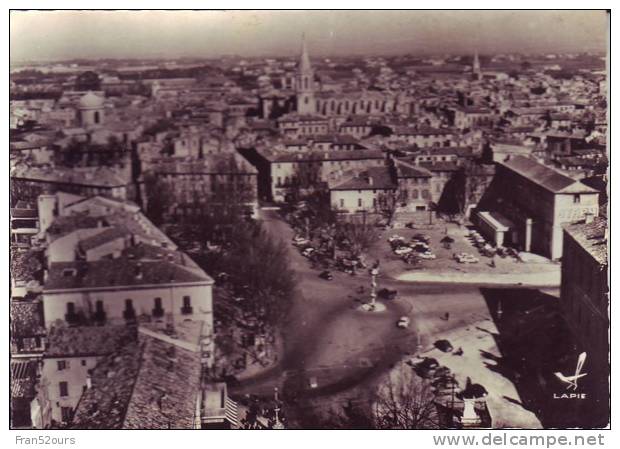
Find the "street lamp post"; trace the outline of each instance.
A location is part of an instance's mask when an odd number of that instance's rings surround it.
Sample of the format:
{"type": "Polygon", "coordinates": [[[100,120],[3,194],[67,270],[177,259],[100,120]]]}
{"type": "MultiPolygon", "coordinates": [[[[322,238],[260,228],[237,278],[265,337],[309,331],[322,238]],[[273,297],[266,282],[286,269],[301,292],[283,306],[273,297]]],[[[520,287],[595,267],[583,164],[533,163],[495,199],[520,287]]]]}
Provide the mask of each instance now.
{"type": "Polygon", "coordinates": [[[371,310],[375,308],[376,299],[377,295],[376,291],[377,283],[376,278],[379,273],[378,267],[376,266],[370,270],[371,278],[371,289],[370,296],[371,302],[370,304],[371,310]]]}
{"type": "Polygon", "coordinates": [[[279,418],[279,411],[280,411],[278,399],[278,389],[276,386],[274,389],[274,396],[275,406],[274,410],[275,416],[275,424],[273,425],[273,429],[277,430],[281,430],[285,429],[284,425],[282,423],[279,418]]]}

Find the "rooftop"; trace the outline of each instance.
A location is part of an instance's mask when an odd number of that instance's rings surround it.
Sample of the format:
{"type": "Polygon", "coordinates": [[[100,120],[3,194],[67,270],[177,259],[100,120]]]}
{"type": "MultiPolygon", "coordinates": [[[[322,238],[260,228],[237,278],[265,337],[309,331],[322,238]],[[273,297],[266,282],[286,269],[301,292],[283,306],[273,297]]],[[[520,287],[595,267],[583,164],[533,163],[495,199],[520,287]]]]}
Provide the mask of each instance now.
{"type": "Polygon", "coordinates": [[[66,184],[72,184],[86,186],[93,186],[106,188],[121,187],[129,184],[129,180],[125,179],[116,170],[106,167],[101,167],[86,169],[75,169],[60,167],[48,168],[32,167],[22,165],[14,167],[11,173],[12,178],[32,180],[33,181],[66,184]]]}
{"type": "Polygon", "coordinates": [[[68,357],[87,356],[106,355],[115,352],[137,338],[135,328],[124,325],[105,325],[107,326],[51,327],[48,333],[48,346],[44,357],[68,357]]]}
{"type": "Polygon", "coordinates": [[[117,239],[126,238],[131,235],[127,230],[119,227],[107,227],[105,228],[101,228],[101,232],[81,240],[79,243],[79,246],[83,251],[87,251],[96,248],[109,242],[117,239]]]}
{"type": "Polygon", "coordinates": [[[224,153],[220,154],[205,155],[203,159],[186,160],[178,158],[164,158],[158,159],[153,169],[158,173],[175,174],[203,174],[207,173],[222,174],[257,174],[257,169],[248,162],[242,157],[236,153],[224,153]]]}
{"type": "Polygon", "coordinates": [[[10,302],[10,315],[11,337],[25,337],[45,335],[46,332],[43,323],[43,309],[40,301],[35,301],[15,300],[10,302]]]}
{"type": "Polygon", "coordinates": [[[350,160],[385,159],[384,154],[379,150],[358,150],[354,151],[348,150],[332,150],[328,152],[320,150],[308,150],[291,152],[286,150],[275,150],[263,149],[258,152],[269,161],[273,163],[276,162],[312,162],[329,161],[350,160]]]}
{"type": "Polygon", "coordinates": [[[522,156],[517,155],[512,157],[505,161],[498,163],[513,171],[548,190],[554,193],[596,193],[597,191],[555,170],[532,159],[522,156]]]}
{"type": "Polygon", "coordinates": [[[411,164],[399,159],[395,159],[395,166],[398,178],[429,178],[433,176],[432,172],[423,167],[417,165],[411,164]]]}
{"type": "Polygon", "coordinates": [[[427,169],[432,172],[437,171],[456,171],[460,168],[457,163],[453,161],[434,161],[430,162],[420,162],[420,166],[427,169]]]}
{"type": "Polygon", "coordinates": [[[31,399],[35,397],[36,393],[35,387],[36,383],[37,367],[37,361],[25,361],[11,360],[10,366],[11,372],[11,398],[20,398],[31,399]]]}
{"type": "Polygon", "coordinates": [[[107,356],[99,361],[91,375],[92,386],[82,396],[76,408],[72,424],[74,429],[118,429],[122,428],[133,389],[140,367],[143,345],[136,341],[132,341],[118,351],[107,356]]]}
{"type": "MultiPolygon", "coordinates": [[[[197,399],[200,392],[200,380],[201,366],[200,353],[186,348],[185,341],[174,340],[160,331],[151,330],[147,333],[139,332],[137,340],[130,341],[117,351],[101,360],[91,374],[92,387],[85,392],[76,409],[73,422],[73,428],[80,429],[194,429],[194,415],[197,399]]],[[[183,340],[186,335],[180,332],[176,337],[183,340]]]]}
{"type": "Polygon", "coordinates": [[[389,167],[371,167],[362,172],[357,173],[352,171],[346,172],[341,179],[349,177],[343,182],[334,182],[332,186],[330,186],[330,190],[336,190],[340,191],[345,190],[389,190],[394,189],[397,187],[392,178],[389,167]]]}
{"type": "Polygon", "coordinates": [[[154,337],[144,337],[144,346],[141,367],[134,385],[124,422],[123,428],[130,429],[191,429],[195,427],[195,413],[198,396],[200,392],[201,360],[199,352],[193,352],[154,337]]]}
{"type": "Polygon", "coordinates": [[[124,255],[113,259],[102,259],[94,261],[52,262],[49,267],[48,277],[43,290],[47,292],[57,290],[126,287],[131,287],[141,285],[151,285],[176,283],[212,283],[213,281],[207,274],[193,266],[185,266],[166,260],[134,260],[124,255]]]}
{"type": "Polygon", "coordinates": [[[591,223],[587,223],[583,220],[573,223],[564,226],[565,231],[570,235],[601,265],[607,265],[608,261],[608,230],[607,219],[603,217],[595,217],[591,223]]]}

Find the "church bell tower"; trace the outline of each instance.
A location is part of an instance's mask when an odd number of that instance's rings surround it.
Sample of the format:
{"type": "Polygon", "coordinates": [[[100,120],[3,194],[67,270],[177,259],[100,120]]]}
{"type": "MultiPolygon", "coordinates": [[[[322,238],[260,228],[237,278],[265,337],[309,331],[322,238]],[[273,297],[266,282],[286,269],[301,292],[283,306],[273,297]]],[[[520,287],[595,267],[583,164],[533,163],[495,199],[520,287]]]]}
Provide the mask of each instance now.
{"type": "Polygon", "coordinates": [[[300,60],[298,68],[296,87],[297,95],[297,112],[300,114],[312,114],[316,113],[315,99],[314,72],[311,65],[307,49],[305,34],[302,38],[302,48],[300,60]]]}

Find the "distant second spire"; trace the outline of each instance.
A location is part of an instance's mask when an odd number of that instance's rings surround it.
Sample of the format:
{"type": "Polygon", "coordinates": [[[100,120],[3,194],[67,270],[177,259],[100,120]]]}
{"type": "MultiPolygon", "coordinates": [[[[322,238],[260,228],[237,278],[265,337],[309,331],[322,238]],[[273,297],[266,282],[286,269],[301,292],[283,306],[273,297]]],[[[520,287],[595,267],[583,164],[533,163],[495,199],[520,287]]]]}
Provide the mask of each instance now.
{"type": "Polygon", "coordinates": [[[302,36],[302,47],[299,67],[299,71],[303,72],[306,71],[310,71],[313,69],[312,68],[307,48],[305,33],[302,36]]]}

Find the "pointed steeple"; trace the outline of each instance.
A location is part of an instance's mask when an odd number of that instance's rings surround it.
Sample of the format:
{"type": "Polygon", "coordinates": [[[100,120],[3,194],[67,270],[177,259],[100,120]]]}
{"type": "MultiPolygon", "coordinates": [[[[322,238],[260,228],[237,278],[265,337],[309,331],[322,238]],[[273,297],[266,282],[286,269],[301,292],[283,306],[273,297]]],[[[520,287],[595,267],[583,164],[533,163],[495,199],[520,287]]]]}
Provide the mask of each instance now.
{"type": "Polygon", "coordinates": [[[480,70],[480,63],[477,49],[474,54],[474,57],[472,67],[472,71],[475,72],[479,72],[480,70]]]}
{"type": "Polygon", "coordinates": [[[305,36],[305,32],[302,36],[302,48],[300,61],[299,66],[299,71],[302,72],[307,72],[312,70],[310,59],[308,54],[305,36]]]}

